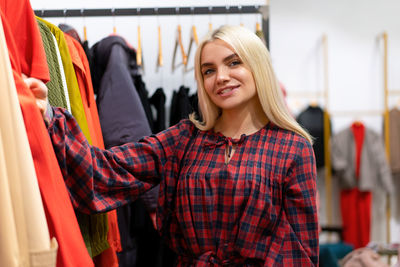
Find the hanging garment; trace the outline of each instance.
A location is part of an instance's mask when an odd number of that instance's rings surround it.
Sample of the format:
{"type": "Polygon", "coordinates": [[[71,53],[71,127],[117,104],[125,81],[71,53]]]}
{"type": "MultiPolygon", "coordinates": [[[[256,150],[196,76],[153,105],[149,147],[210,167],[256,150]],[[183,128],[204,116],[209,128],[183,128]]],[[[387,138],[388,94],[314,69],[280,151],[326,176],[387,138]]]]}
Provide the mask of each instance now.
{"type": "MultiPolygon", "coordinates": [[[[80,43],[68,34],[65,34],[65,38],[67,42],[71,57],[77,77],[79,87],[86,116],[88,123],[89,129],[92,139],[93,145],[104,149],[104,145],[98,113],[93,90],[89,64],[85,53],[80,43]]],[[[93,256],[98,255],[99,259],[94,259],[97,266],[104,266],[109,267],[114,266],[118,266],[118,261],[116,252],[121,250],[120,237],[118,227],[116,210],[106,213],[108,214],[90,215],[90,221],[92,236],[97,237],[94,241],[92,237],[92,243],[93,256]],[[105,251],[99,255],[103,250],[103,248],[107,248],[109,243],[110,247],[105,251]],[[103,233],[105,230],[109,230],[107,232],[103,233]],[[107,226],[103,224],[107,222],[107,226]]]]}
{"type": "Polygon", "coordinates": [[[67,44],[65,39],[64,34],[58,27],[54,25],[49,22],[37,17],[37,19],[43,22],[50,30],[57,40],[58,46],[61,56],[68,89],[71,107],[71,111],[73,115],[77,120],[81,128],[88,140],[91,142],[91,138],[87,123],[87,121],[83,106],[78,84],[76,76],[67,44]]]}
{"type": "Polygon", "coordinates": [[[39,20],[37,20],[41,35],[44,47],[46,53],[47,63],[49,67],[50,77],[50,81],[46,85],[48,89],[48,100],[51,105],[54,106],[66,108],[68,107],[62,84],[62,80],[57,55],[56,48],[53,41],[53,36],[51,32],[44,23],[39,20]]]}
{"type": "Polygon", "coordinates": [[[350,127],[339,132],[333,136],[331,148],[332,152],[332,166],[336,173],[336,175],[340,180],[341,187],[344,189],[352,189],[356,187],[361,191],[372,191],[377,185],[381,185],[386,192],[393,192],[393,182],[384,147],[382,139],[376,132],[368,128],[365,129],[365,133],[363,147],[361,154],[359,180],[355,179],[355,171],[356,167],[355,156],[356,154],[354,137],[350,127]]]}
{"type": "Polygon", "coordinates": [[[67,109],[71,114],[71,107],[68,89],[67,85],[66,80],[64,69],[62,62],[62,60],[58,45],[57,41],[54,35],[52,33],[52,37],[54,45],[56,49],[57,58],[58,62],[58,66],[59,66],[62,83],[62,86],[64,94],[66,98],[67,105],[67,109]]]}
{"type": "Polygon", "coordinates": [[[0,23],[0,90],[1,94],[0,115],[0,150],[2,162],[0,179],[5,202],[0,203],[6,207],[1,208],[0,217],[1,224],[0,231],[1,240],[0,253],[0,266],[6,266],[10,267],[17,266],[56,266],[57,244],[55,237],[50,243],[49,232],[32,157],[20,107],[13,77],[1,18],[0,23]]]}
{"type": "Polygon", "coordinates": [[[193,110],[197,115],[198,116],[200,117],[199,109],[198,104],[198,97],[197,92],[195,93],[189,97],[191,106],[193,110]]]}
{"type": "MultiPolygon", "coordinates": [[[[372,193],[367,191],[361,191],[357,188],[345,189],[340,192],[340,202],[342,217],[342,223],[343,231],[342,233],[343,241],[349,244],[352,244],[355,249],[364,247],[370,242],[371,214],[372,193]]],[[[355,148],[355,179],[360,180],[360,172],[361,158],[365,134],[365,128],[363,124],[359,123],[353,123],[351,126],[351,130],[354,138],[355,148]]]]}
{"type": "Polygon", "coordinates": [[[82,42],[78,33],[76,30],[76,29],[69,25],[62,23],[57,26],[66,34],[67,34],[77,41],[80,45],[82,42]]]}
{"type": "Polygon", "coordinates": [[[400,111],[398,108],[394,108],[390,110],[389,115],[389,129],[390,151],[390,165],[392,173],[398,175],[400,174],[400,111]]]}
{"type": "MultiPolygon", "coordinates": [[[[140,98],[145,114],[152,132],[153,134],[154,132],[154,121],[152,112],[148,97],[148,92],[145,85],[140,74],[139,76],[137,72],[136,74],[132,76],[134,83],[136,89],[140,98]]],[[[129,60],[133,60],[132,58],[129,60]]],[[[133,64],[135,63],[130,63],[133,64]]]]}
{"type": "Polygon", "coordinates": [[[117,36],[111,36],[104,39],[92,47],[94,68],[92,71],[93,86],[97,85],[97,97],[96,101],[104,140],[105,147],[108,148],[135,140],[139,139],[150,134],[151,132],[149,125],[138,94],[131,77],[131,70],[129,64],[129,57],[132,57],[134,52],[130,49],[122,38],[117,36]]]}
{"type": "MultiPolygon", "coordinates": [[[[92,75],[94,89],[97,93],[97,103],[105,147],[109,148],[129,142],[136,141],[143,137],[151,134],[151,130],[137,90],[131,77],[137,75],[137,66],[133,64],[132,59],[136,58],[134,52],[120,36],[109,36],[93,46],[92,51],[93,56],[92,75]]],[[[138,245],[137,234],[132,231],[137,227],[137,222],[141,220],[137,215],[137,207],[138,203],[117,209],[118,223],[121,235],[122,252],[118,254],[120,266],[130,266],[137,261],[137,247],[138,245]]],[[[141,197],[149,211],[155,211],[158,194],[157,189],[153,189],[141,197]]]]}
{"type": "Polygon", "coordinates": [[[371,224],[372,202],[372,193],[367,191],[361,191],[357,188],[352,189],[342,190],[340,193],[340,204],[342,220],[342,226],[343,230],[342,233],[343,241],[348,244],[351,244],[355,249],[359,248],[364,247],[368,244],[370,240],[371,224]]]}
{"type": "MultiPolygon", "coordinates": [[[[0,132],[0,199],[1,203],[0,208],[0,218],[1,222],[0,227],[0,233],[2,237],[0,240],[0,264],[3,266],[15,267],[28,264],[29,260],[29,256],[27,252],[28,251],[26,242],[20,245],[19,246],[17,231],[17,226],[13,211],[13,202],[11,196],[7,171],[7,164],[5,161],[5,154],[2,141],[1,130],[0,132]],[[20,248],[24,244],[25,244],[24,248],[20,248]]],[[[20,232],[21,235],[22,230],[20,232]]]]}
{"type": "MultiPolygon", "coordinates": [[[[97,107],[95,110],[95,100],[90,98],[89,85],[88,81],[86,79],[86,74],[81,57],[77,49],[80,45],[79,43],[75,44],[76,41],[69,35],[65,34],[64,36],[73,65],[76,76],[84,110],[90,135],[92,140],[91,144],[100,148],[104,148],[101,132],[97,138],[98,131],[101,131],[99,121],[93,121],[97,117],[98,120],[97,107]],[[89,109],[91,104],[93,111],[89,109]]],[[[79,214],[77,217],[82,233],[84,239],[90,255],[93,257],[98,255],[110,247],[107,240],[108,228],[108,223],[107,214],[94,214],[96,215],[79,214]]]]}
{"type": "Polygon", "coordinates": [[[316,159],[317,164],[317,168],[321,168],[325,165],[324,144],[324,112],[321,107],[317,106],[309,106],[299,114],[296,119],[298,123],[308,131],[310,135],[314,137],[314,142],[313,147],[316,159]]]}
{"type": "Polygon", "coordinates": [[[154,122],[154,133],[157,133],[162,131],[167,128],[166,127],[166,118],[165,107],[166,97],[164,92],[162,88],[158,88],[153,94],[149,100],[150,104],[155,108],[156,112],[156,114],[154,122]]]}
{"type": "Polygon", "coordinates": [[[87,121],[89,127],[89,131],[92,137],[92,144],[100,148],[104,148],[104,144],[97,107],[94,96],[93,87],[90,74],[90,67],[83,49],[79,43],[66,33],[65,35],[65,39],[69,49],[77,80],[78,84],[87,121]]]}
{"type": "Polygon", "coordinates": [[[182,86],[181,85],[178,92],[174,91],[171,104],[170,115],[170,126],[174,125],[180,121],[182,119],[188,118],[189,115],[193,110],[190,103],[189,94],[189,88],[182,86]]]}
{"type": "MultiPolygon", "coordinates": [[[[6,20],[11,33],[13,33],[13,37],[15,44],[15,55],[18,54],[20,58],[18,67],[19,71],[29,77],[35,77],[47,83],[50,79],[48,67],[46,63],[46,55],[43,46],[40,33],[36,24],[33,12],[30,5],[29,1],[25,0],[18,0],[14,1],[8,0],[0,0],[0,8],[3,14],[3,19],[6,20]]],[[[16,62],[13,61],[12,55],[10,55],[12,61],[11,63],[14,69],[16,62]]],[[[5,31],[7,43],[9,37],[5,31]]],[[[3,20],[3,26],[5,24],[3,20]]]]}
{"type": "Polygon", "coordinates": [[[11,63],[18,96],[33,159],[46,217],[51,238],[55,237],[58,242],[59,247],[57,255],[57,266],[69,266],[73,267],[80,266],[94,266],[84,244],[60,170],[42,117],[37,107],[35,98],[20,76],[22,72],[29,76],[41,79],[45,82],[49,80],[46,58],[39,30],[33,12],[28,1],[19,0],[17,1],[0,1],[0,10],[11,63]],[[12,20],[12,24],[7,22],[12,20]]]}

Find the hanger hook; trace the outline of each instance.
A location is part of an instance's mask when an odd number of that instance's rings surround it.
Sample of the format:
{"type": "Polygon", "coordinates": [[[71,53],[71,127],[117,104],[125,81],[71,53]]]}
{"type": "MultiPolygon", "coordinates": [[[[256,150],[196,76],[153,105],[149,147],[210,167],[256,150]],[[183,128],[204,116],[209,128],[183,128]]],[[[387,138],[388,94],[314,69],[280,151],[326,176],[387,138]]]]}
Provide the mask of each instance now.
{"type": "Polygon", "coordinates": [[[228,4],[226,7],[226,25],[228,25],[228,15],[230,10],[230,6],[228,4]]]}
{"type": "Polygon", "coordinates": [[[211,31],[212,27],[212,23],[211,22],[212,18],[211,15],[213,7],[211,6],[208,7],[209,21],[209,31],[211,31]]]}
{"type": "Polygon", "coordinates": [[[192,6],[190,7],[191,15],[192,25],[194,25],[194,7],[192,6]]]}
{"type": "Polygon", "coordinates": [[[178,21],[178,24],[180,24],[180,8],[178,7],[176,7],[176,10],[175,8],[178,21]]]}
{"type": "Polygon", "coordinates": [[[67,13],[67,9],[64,9],[63,12],[64,20],[64,24],[66,24],[67,13]]]}
{"type": "Polygon", "coordinates": [[[244,25],[243,24],[242,19],[243,21],[242,16],[242,6],[240,5],[238,6],[239,14],[240,26],[244,25]]]}

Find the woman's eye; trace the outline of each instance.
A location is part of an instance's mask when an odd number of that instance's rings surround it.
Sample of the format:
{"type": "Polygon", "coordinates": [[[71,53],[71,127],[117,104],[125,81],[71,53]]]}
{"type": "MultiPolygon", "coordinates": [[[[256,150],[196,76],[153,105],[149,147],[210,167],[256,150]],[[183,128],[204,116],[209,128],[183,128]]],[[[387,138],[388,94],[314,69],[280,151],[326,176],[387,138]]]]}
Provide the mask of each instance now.
{"type": "Polygon", "coordinates": [[[237,60],[235,60],[231,62],[230,65],[231,66],[235,66],[241,64],[241,61],[237,60]]]}
{"type": "Polygon", "coordinates": [[[211,69],[207,69],[203,71],[203,75],[207,75],[212,73],[214,71],[211,69]]]}

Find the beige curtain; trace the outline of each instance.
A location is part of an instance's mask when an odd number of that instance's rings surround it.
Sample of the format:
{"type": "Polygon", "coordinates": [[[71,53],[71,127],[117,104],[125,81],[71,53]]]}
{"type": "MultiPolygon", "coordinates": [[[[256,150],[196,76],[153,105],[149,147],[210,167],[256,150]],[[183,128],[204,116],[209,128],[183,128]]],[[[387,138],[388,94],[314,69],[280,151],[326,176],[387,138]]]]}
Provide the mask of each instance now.
{"type": "Polygon", "coordinates": [[[57,244],[55,240],[51,242],[37,180],[29,144],[19,104],[9,58],[2,23],[0,19],[0,136],[0,155],[0,183],[1,187],[0,220],[0,266],[56,266],[56,258],[57,244]]]}

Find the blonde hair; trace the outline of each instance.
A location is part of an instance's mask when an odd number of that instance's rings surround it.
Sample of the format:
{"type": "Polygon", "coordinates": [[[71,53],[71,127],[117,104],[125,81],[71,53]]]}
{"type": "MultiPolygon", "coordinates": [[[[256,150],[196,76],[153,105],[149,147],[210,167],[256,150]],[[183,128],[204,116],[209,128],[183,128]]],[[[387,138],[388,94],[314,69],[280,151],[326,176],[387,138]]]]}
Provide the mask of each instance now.
{"type": "Polygon", "coordinates": [[[241,26],[222,26],[206,36],[204,40],[199,45],[195,55],[195,76],[197,81],[199,105],[199,110],[202,122],[199,120],[194,113],[190,115],[190,120],[201,130],[209,130],[213,128],[221,112],[220,108],[215,105],[205,91],[201,69],[201,54],[204,47],[207,43],[220,39],[231,46],[242,61],[250,70],[253,75],[258,96],[264,112],[269,120],[279,127],[292,131],[302,136],[312,143],[312,138],[296,121],[291,115],[287,107],[277,79],[272,68],[269,52],[264,44],[258,36],[241,26]]]}

